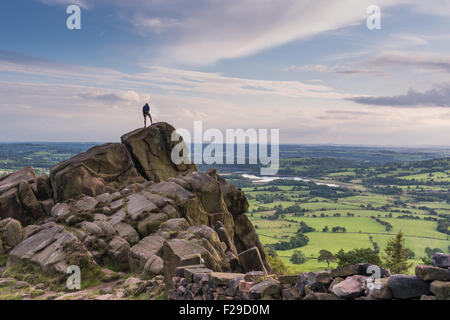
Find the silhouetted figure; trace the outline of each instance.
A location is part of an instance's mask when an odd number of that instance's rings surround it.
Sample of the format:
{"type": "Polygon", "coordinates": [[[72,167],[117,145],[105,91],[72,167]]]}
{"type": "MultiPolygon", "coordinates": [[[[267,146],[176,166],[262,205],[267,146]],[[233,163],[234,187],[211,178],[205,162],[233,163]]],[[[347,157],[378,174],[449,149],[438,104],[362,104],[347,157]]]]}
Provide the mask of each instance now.
{"type": "Polygon", "coordinates": [[[150,114],[150,108],[147,102],[143,107],[144,124],[144,127],[146,127],[147,116],[149,117],[151,124],[153,123],[152,120],[152,118],[150,114]]]}

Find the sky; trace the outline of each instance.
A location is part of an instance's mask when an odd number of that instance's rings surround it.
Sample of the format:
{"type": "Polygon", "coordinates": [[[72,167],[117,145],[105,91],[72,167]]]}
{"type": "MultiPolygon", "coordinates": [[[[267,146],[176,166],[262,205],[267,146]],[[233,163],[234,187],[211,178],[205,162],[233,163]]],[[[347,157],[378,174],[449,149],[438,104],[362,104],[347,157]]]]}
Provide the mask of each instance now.
{"type": "Polygon", "coordinates": [[[450,0],[428,2],[421,0],[189,0],[16,0],[0,2],[0,141],[118,141],[121,135],[143,125],[141,106],[149,100],[154,121],[167,121],[177,128],[192,130],[194,121],[203,121],[203,128],[234,129],[280,129],[280,143],[365,145],[372,146],[450,146],[450,0]],[[81,29],[69,30],[66,25],[68,6],[73,4],[81,7],[81,29]],[[377,5],[381,10],[381,29],[369,29],[367,7],[377,5]]]}

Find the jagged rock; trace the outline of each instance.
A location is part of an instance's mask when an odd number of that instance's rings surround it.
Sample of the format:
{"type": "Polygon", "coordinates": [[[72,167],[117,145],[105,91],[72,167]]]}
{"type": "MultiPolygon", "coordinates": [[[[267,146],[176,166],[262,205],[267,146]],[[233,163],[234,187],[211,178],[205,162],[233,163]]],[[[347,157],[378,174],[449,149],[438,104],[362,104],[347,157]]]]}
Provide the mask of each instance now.
{"type": "Polygon", "coordinates": [[[261,258],[259,251],[256,247],[254,247],[240,253],[238,256],[240,263],[240,264],[245,272],[256,271],[261,271],[265,273],[267,273],[267,272],[261,258]]]}
{"type": "Polygon", "coordinates": [[[109,243],[108,248],[108,254],[113,261],[120,269],[125,270],[129,269],[129,263],[128,259],[130,248],[130,244],[124,239],[115,235],[109,243]]]}
{"type": "Polygon", "coordinates": [[[265,268],[267,272],[271,271],[270,265],[268,264],[264,250],[264,248],[260,242],[259,238],[253,225],[248,218],[246,214],[241,214],[234,218],[235,233],[234,241],[236,248],[239,253],[253,247],[257,247],[265,268]]]}
{"type": "Polygon", "coordinates": [[[194,164],[181,164],[177,165],[172,162],[171,155],[173,148],[179,143],[186,147],[181,137],[176,141],[171,141],[171,137],[175,130],[170,124],[160,122],[154,124],[147,128],[141,128],[126,134],[121,137],[121,141],[127,148],[133,159],[134,163],[140,174],[148,180],[158,182],[166,180],[171,177],[191,171],[198,170],[194,164]]]}
{"type": "Polygon", "coordinates": [[[430,294],[430,284],[414,276],[396,274],[389,277],[388,281],[388,285],[392,293],[393,298],[404,299],[414,298],[418,298],[423,295],[427,295],[430,294]]]}
{"type": "Polygon", "coordinates": [[[147,261],[144,267],[144,272],[148,275],[152,276],[159,275],[163,273],[164,266],[164,262],[159,256],[155,255],[152,255],[147,261]]]}
{"type": "Polygon", "coordinates": [[[75,264],[81,266],[96,265],[87,249],[84,246],[73,234],[65,230],[63,226],[52,223],[48,223],[43,225],[39,226],[39,231],[27,238],[16,246],[10,253],[7,263],[8,268],[21,265],[25,263],[36,263],[45,271],[55,271],[65,273],[69,265],[75,264]]]}
{"type": "Polygon", "coordinates": [[[434,253],[432,258],[433,264],[435,267],[446,268],[450,268],[450,254],[446,254],[438,252],[434,253]]]}
{"type": "Polygon", "coordinates": [[[146,263],[151,256],[156,255],[161,256],[164,240],[162,237],[152,235],[142,239],[140,242],[132,247],[129,252],[129,259],[130,269],[134,271],[143,269],[146,263]]]}
{"type": "Polygon", "coordinates": [[[239,215],[248,211],[249,204],[244,192],[218,175],[215,169],[208,170],[208,174],[214,178],[219,182],[225,203],[230,213],[235,216],[239,215]]]}
{"type": "Polygon", "coordinates": [[[431,283],[430,287],[430,291],[435,295],[438,300],[450,300],[450,282],[446,281],[440,281],[436,280],[431,283]]]}
{"type": "Polygon", "coordinates": [[[0,252],[7,252],[13,248],[17,245],[23,240],[24,234],[22,226],[20,222],[16,220],[11,218],[6,218],[8,219],[0,220],[0,252]]]}
{"type": "Polygon", "coordinates": [[[439,280],[449,281],[450,279],[450,269],[447,269],[441,268],[425,265],[417,265],[415,269],[415,273],[417,277],[421,279],[426,281],[439,280]]]}
{"type": "Polygon", "coordinates": [[[251,299],[255,299],[268,298],[278,299],[280,298],[281,290],[281,286],[279,282],[272,278],[268,278],[268,279],[261,282],[253,286],[250,290],[248,294],[251,299]]]}
{"type": "Polygon", "coordinates": [[[51,172],[50,176],[54,199],[59,202],[69,199],[74,199],[81,195],[86,195],[94,197],[98,195],[116,190],[133,182],[142,182],[143,180],[137,173],[132,163],[130,155],[124,145],[117,143],[110,143],[94,147],[85,152],[63,162],[51,168],[51,172]]]}
{"type": "Polygon", "coordinates": [[[33,168],[29,167],[4,176],[0,178],[0,218],[6,218],[10,217],[19,221],[24,225],[31,224],[38,219],[45,215],[41,207],[39,202],[31,186],[36,184],[36,176],[33,168]]]}
{"type": "Polygon", "coordinates": [[[355,298],[360,296],[364,293],[365,285],[367,278],[366,276],[356,275],[347,277],[344,281],[339,282],[338,284],[334,285],[332,291],[336,296],[349,299],[355,298]]]}

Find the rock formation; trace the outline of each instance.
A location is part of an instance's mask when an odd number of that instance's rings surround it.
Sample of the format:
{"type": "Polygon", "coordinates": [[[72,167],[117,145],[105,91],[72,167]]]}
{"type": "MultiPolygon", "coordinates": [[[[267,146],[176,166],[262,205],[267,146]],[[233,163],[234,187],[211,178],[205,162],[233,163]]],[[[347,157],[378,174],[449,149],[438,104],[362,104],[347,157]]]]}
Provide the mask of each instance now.
{"type": "Polygon", "coordinates": [[[82,195],[94,196],[119,189],[133,182],[142,182],[142,178],[139,177],[133,165],[131,158],[124,145],[117,143],[110,143],[94,147],[85,152],[63,162],[53,167],[50,174],[51,184],[55,201],[60,202],[70,199],[74,199],[82,195]]]}
{"type": "Polygon", "coordinates": [[[27,168],[2,178],[0,182],[0,212],[2,218],[15,218],[1,221],[2,251],[9,254],[7,267],[12,269],[27,265],[37,265],[43,272],[64,274],[69,265],[93,268],[108,266],[124,272],[130,271],[153,277],[162,275],[167,291],[174,287],[173,279],[179,266],[196,265],[215,272],[246,272],[256,270],[266,273],[270,271],[263,248],[253,227],[245,213],[248,208],[248,202],[243,192],[218,175],[216,171],[199,172],[195,165],[186,164],[174,165],[170,155],[177,142],[170,141],[175,129],[167,123],[157,123],[148,128],[136,130],[123,136],[122,143],[111,143],[94,147],[53,167],[49,176],[36,176],[32,168],[27,168]],[[11,230],[17,230],[17,237],[11,237],[11,230]]]}

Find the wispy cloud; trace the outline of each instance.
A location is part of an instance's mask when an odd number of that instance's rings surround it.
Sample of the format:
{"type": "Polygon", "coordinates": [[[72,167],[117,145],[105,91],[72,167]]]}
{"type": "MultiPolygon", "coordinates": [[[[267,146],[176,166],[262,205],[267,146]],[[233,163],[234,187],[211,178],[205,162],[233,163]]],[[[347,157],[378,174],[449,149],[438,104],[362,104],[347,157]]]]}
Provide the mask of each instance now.
{"type": "Polygon", "coordinates": [[[444,107],[450,107],[450,84],[443,86],[423,92],[419,92],[411,88],[405,95],[377,97],[360,97],[348,98],[348,100],[361,104],[380,106],[405,107],[421,107],[425,106],[444,107]]]}
{"type": "Polygon", "coordinates": [[[412,52],[385,52],[373,58],[369,59],[365,62],[366,65],[374,67],[399,66],[406,66],[418,68],[422,68],[426,69],[439,71],[448,73],[450,70],[450,56],[445,56],[434,53],[418,52],[410,53],[412,52]]]}

